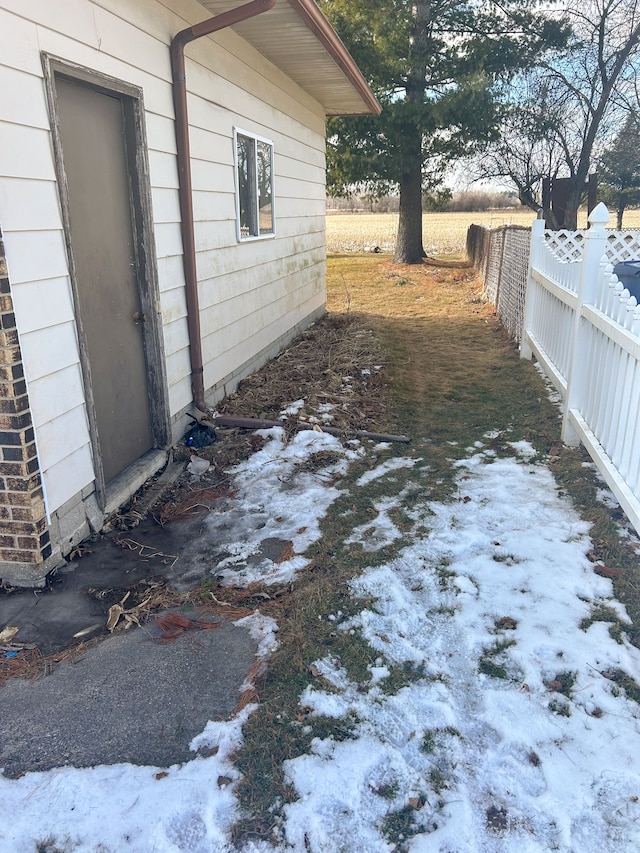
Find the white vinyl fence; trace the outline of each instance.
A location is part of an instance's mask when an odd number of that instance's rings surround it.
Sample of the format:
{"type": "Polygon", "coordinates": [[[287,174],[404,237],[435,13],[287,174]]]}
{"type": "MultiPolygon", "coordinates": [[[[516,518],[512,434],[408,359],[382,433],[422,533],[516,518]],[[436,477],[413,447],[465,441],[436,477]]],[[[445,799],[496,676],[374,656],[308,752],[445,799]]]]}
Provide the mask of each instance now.
{"type": "Polygon", "coordinates": [[[640,534],[640,307],[613,272],[613,264],[619,261],[640,259],[640,232],[609,232],[604,229],[610,217],[605,206],[600,203],[589,216],[590,228],[586,231],[545,233],[543,220],[536,220],[532,228],[530,257],[521,344],[521,357],[530,359],[533,353],[564,400],[562,439],[569,444],[583,443],[636,529],[640,534]]]}

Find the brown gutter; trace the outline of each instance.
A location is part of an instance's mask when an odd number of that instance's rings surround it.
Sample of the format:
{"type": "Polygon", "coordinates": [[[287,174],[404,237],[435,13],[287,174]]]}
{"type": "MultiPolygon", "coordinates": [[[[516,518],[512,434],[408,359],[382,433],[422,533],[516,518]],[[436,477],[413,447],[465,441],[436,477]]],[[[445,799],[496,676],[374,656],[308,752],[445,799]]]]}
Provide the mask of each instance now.
{"type": "Polygon", "coordinates": [[[373,115],[379,115],[382,109],[358,67],[337,34],[313,0],[288,0],[289,4],[299,15],[305,24],[313,33],[342,71],[366,104],[373,115]]]}
{"type": "Polygon", "coordinates": [[[192,194],[191,166],[184,47],[192,41],[221,30],[268,11],[274,7],[278,0],[254,0],[248,3],[197,24],[178,33],[170,43],[177,152],[183,257],[192,379],[192,393],[195,406],[204,413],[210,411],[205,399],[199,304],[197,282],[195,239],[192,194]]]}

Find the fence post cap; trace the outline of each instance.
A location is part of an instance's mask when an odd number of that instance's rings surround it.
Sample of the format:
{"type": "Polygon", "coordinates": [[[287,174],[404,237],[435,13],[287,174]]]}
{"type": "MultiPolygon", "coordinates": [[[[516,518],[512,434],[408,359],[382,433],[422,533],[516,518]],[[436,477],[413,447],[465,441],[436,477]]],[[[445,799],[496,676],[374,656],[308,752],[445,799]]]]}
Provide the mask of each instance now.
{"type": "Polygon", "coordinates": [[[592,226],[597,226],[604,227],[610,220],[609,212],[606,206],[602,201],[592,210],[587,219],[592,226]]]}

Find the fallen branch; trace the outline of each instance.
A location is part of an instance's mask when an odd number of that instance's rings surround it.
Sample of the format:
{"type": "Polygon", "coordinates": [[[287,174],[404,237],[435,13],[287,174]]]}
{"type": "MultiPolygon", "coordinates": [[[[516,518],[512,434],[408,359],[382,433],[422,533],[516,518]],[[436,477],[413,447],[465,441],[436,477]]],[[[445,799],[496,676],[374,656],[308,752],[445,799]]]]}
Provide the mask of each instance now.
{"type": "Polygon", "coordinates": [[[216,426],[225,427],[232,427],[251,430],[268,429],[275,427],[284,427],[296,430],[316,430],[337,436],[365,438],[381,441],[388,441],[406,443],[410,443],[411,439],[407,436],[371,432],[364,430],[344,430],[327,426],[298,421],[258,419],[222,416],[216,416],[212,420],[216,426]]]}
{"type": "Polygon", "coordinates": [[[158,557],[166,559],[171,559],[170,569],[173,569],[179,559],[179,555],[169,555],[157,550],[151,546],[140,543],[130,538],[123,538],[116,538],[115,543],[119,546],[137,552],[141,558],[147,560],[158,557]]]}

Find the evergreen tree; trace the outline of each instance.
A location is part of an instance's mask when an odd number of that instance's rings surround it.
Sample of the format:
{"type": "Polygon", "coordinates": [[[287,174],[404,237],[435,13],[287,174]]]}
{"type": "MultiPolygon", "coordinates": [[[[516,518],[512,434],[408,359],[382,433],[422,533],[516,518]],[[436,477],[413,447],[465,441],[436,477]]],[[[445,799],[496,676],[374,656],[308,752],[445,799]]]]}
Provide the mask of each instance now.
{"type": "Polygon", "coordinates": [[[545,46],[562,44],[567,32],[562,21],[534,11],[534,3],[521,0],[459,2],[452,0],[318,0],[321,6],[366,76],[384,109],[379,117],[331,119],[328,130],[328,192],[334,195],[344,194],[354,187],[373,195],[399,190],[400,202],[395,261],[401,263],[421,263],[424,256],[422,240],[422,194],[434,192],[441,186],[447,163],[470,152],[494,136],[500,113],[499,87],[516,69],[530,66],[545,46]]]}
{"type": "Polygon", "coordinates": [[[628,208],[640,205],[640,120],[635,114],[629,114],[623,128],[610,147],[605,150],[599,162],[598,171],[600,196],[608,205],[616,211],[617,225],[618,230],[622,229],[624,211],[628,208]]]}

